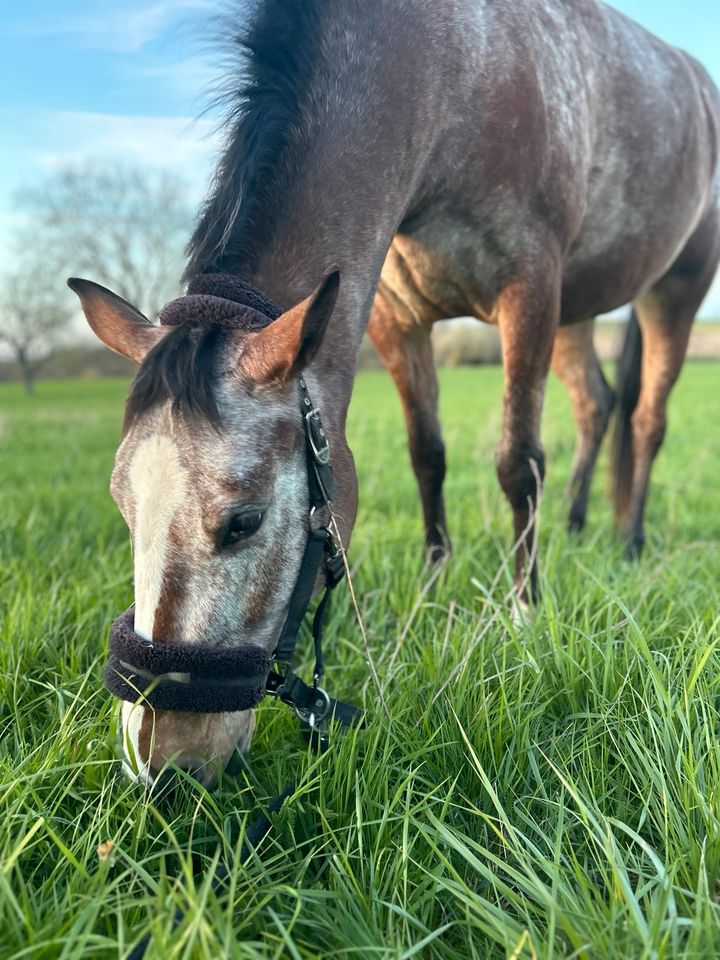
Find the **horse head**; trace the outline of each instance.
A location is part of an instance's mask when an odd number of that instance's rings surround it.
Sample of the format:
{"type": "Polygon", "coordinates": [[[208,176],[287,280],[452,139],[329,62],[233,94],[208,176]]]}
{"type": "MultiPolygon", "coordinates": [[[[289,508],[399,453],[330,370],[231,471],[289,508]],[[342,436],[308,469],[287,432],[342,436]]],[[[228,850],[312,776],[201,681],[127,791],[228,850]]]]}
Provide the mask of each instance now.
{"type": "MultiPolygon", "coordinates": [[[[335,271],[308,298],[284,312],[232,276],[198,277],[187,294],[161,311],[161,325],[152,324],[135,308],[104,287],[86,280],[70,280],[90,326],[104,344],[140,364],[127,401],[123,433],[111,478],[110,491],[129,528],[133,547],[135,599],[130,632],[167,656],[169,645],[231,651],[250,645],[270,659],[281,634],[306,548],[311,515],[304,415],[298,400],[298,381],[321,345],[337,296],[340,276],[335,271]]],[[[130,771],[149,784],[169,759],[209,784],[236,747],[248,748],[255,725],[253,710],[212,711],[154,709],[143,699],[123,702],[121,712],[124,749],[130,771]]],[[[324,401],[322,383],[313,383],[314,401],[324,401]]]]}

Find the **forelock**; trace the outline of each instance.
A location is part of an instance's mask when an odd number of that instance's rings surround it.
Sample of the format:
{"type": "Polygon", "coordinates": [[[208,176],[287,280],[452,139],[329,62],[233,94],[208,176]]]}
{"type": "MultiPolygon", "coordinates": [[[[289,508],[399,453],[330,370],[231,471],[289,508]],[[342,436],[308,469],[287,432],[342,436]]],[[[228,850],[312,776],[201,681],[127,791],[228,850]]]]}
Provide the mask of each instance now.
{"type": "Polygon", "coordinates": [[[165,402],[170,402],[174,414],[182,414],[190,418],[203,418],[216,428],[220,427],[220,414],[215,395],[220,369],[220,359],[226,347],[228,331],[220,327],[182,325],[171,330],[146,356],[131,386],[126,404],[124,429],[125,433],[141,415],[165,402]]]}
{"type": "Polygon", "coordinates": [[[219,431],[221,418],[216,396],[216,388],[223,371],[223,362],[234,334],[255,332],[270,325],[283,311],[268,298],[239,277],[228,274],[201,274],[190,279],[187,293],[167,304],[159,314],[161,325],[170,329],[145,357],[133,383],[127,400],[124,433],[143,414],[166,401],[170,401],[173,414],[182,414],[189,418],[203,418],[219,431]]]}

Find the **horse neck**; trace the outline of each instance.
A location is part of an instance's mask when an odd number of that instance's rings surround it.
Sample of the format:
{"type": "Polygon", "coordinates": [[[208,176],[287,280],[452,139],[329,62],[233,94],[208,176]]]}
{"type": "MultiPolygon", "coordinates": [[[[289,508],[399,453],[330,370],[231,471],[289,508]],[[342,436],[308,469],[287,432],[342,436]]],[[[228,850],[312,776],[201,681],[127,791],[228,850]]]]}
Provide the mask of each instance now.
{"type": "MultiPolygon", "coordinates": [[[[393,236],[413,203],[417,202],[437,125],[429,121],[436,117],[447,87],[424,53],[430,44],[438,44],[436,18],[424,14],[435,7],[430,0],[413,0],[418,17],[401,17],[394,3],[379,3],[371,12],[349,0],[328,6],[332,18],[322,28],[322,54],[326,68],[314,74],[312,97],[305,98],[300,131],[287,142],[277,168],[269,174],[277,189],[260,189],[246,197],[238,218],[238,237],[232,236],[223,268],[238,272],[286,309],[301,300],[334,269],[341,271],[340,296],[322,347],[312,365],[312,370],[343,415],[350,398],[358,350],[369,316],[382,265],[393,236]],[[398,61],[408,68],[398,72],[398,61]],[[233,261],[233,249],[241,259],[233,261]]],[[[227,196],[219,206],[220,214],[228,205],[227,196]]],[[[214,224],[211,218],[205,225],[212,231],[214,224]]]]}
{"type": "Polygon", "coordinates": [[[400,218],[399,203],[391,190],[366,205],[358,199],[361,195],[360,184],[341,165],[331,163],[309,164],[306,176],[294,186],[282,223],[251,277],[252,283],[285,309],[305,298],[332,270],[340,270],[340,289],[337,302],[322,344],[308,370],[309,382],[316,384],[317,401],[329,410],[329,427],[334,433],[344,429],[345,415],[352,391],[358,352],[369,318],[383,262],[400,218]]]}
{"type": "Polygon", "coordinates": [[[323,344],[312,364],[312,371],[329,391],[344,412],[350,399],[359,347],[365,331],[387,251],[404,217],[417,199],[423,152],[414,148],[418,135],[415,122],[409,114],[389,128],[379,143],[368,138],[368,145],[344,121],[330,126],[325,137],[317,140],[307,154],[298,159],[292,182],[284,199],[283,218],[248,278],[285,309],[302,300],[333,270],[340,270],[340,293],[323,344]]]}

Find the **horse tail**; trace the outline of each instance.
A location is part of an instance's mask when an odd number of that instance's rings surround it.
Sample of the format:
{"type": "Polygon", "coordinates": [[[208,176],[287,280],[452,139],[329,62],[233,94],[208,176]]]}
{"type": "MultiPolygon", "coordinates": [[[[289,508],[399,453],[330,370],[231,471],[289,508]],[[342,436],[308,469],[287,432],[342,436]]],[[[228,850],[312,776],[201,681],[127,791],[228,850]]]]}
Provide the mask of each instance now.
{"type": "Polygon", "coordinates": [[[622,347],[617,361],[616,390],[616,413],[612,448],[611,481],[616,520],[622,518],[628,507],[631,493],[634,461],[631,419],[639,398],[641,375],[642,345],[642,335],[634,307],[625,329],[622,347]]]}

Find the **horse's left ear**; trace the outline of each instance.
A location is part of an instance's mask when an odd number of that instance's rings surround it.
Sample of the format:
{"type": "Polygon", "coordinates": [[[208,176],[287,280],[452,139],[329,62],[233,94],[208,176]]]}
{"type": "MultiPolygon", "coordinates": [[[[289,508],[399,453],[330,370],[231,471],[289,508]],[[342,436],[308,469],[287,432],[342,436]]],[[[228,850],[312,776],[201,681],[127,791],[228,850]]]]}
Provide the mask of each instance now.
{"type": "Polygon", "coordinates": [[[240,358],[240,365],[242,372],[256,382],[282,384],[306,367],[320,347],[338,295],[340,278],[339,271],[333,271],[309,297],[282,314],[266,328],[248,337],[240,358]]]}

